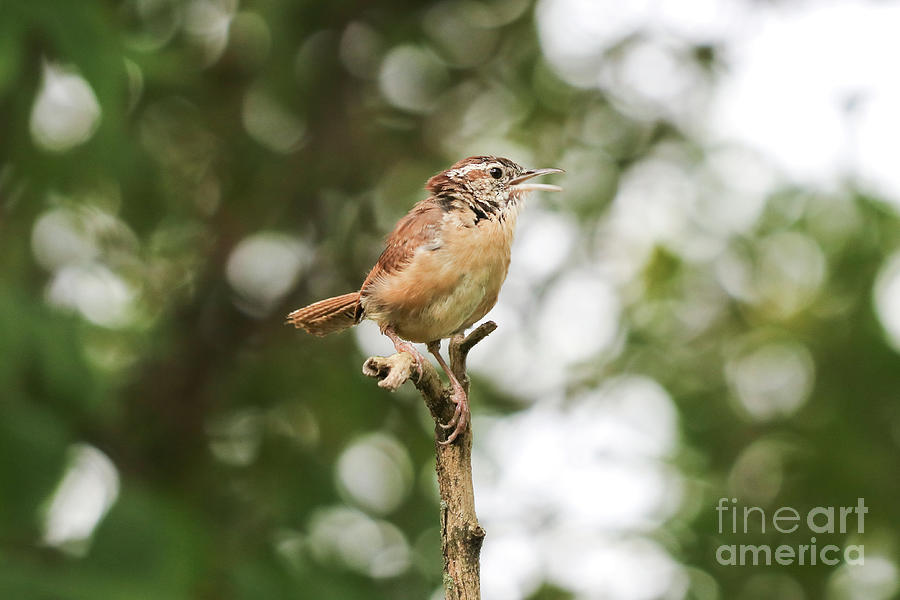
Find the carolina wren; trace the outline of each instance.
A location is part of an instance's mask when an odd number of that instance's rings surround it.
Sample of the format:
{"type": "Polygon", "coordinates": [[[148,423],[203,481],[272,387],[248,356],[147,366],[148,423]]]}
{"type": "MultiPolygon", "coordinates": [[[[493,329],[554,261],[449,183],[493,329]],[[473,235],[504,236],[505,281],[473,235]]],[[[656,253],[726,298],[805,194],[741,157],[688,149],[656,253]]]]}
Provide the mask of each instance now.
{"type": "Polygon", "coordinates": [[[469,420],[468,401],[464,389],[440,354],[441,340],[463,332],[484,316],[495,304],[508,271],[511,247],[517,216],[527,192],[534,190],[561,191],[558,186],[530,182],[534,177],[563,171],[555,168],[527,170],[507,158],[476,156],[459,161],[449,169],[430,178],[425,186],[430,196],[416,204],[387,237],[385,249],[358,291],[320,301],[289,313],[286,321],[318,337],[349,328],[364,318],[374,320],[393,343],[397,351],[411,353],[419,370],[425,359],[410,342],[424,342],[449,378],[456,410],[450,422],[440,426],[454,430],[443,444],[450,444],[467,427],[469,420]]]}

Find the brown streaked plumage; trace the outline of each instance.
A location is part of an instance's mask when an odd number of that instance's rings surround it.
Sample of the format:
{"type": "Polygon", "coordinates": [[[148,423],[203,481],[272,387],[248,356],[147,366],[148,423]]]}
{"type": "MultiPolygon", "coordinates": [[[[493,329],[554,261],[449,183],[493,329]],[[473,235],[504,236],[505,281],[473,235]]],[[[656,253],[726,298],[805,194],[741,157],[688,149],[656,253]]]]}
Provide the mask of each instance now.
{"type": "Polygon", "coordinates": [[[287,322],[314,335],[321,336],[348,328],[366,317],[375,321],[399,351],[409,352],[420,366],[424,358],[409,342],[425,342],[450,379],[457,411],[446,427],[454,430],[444,443],[450,443],[467,427],[469,414],[466,393],[440,355],[440,341],[462,332],[483,317],[494,305],[507,274],[516,219],[526,192],[534,190],[559,191],[557,186],[531,183],[533,177],[562,171],[558,169],[526,170],[508,159],[490,156],[478,156],[465,159],[431,178],[425,186],[431,195],[418,203],[397,224],[387,239],[384,251],[358,291],[318,302],[290,313],[287,322]]]}

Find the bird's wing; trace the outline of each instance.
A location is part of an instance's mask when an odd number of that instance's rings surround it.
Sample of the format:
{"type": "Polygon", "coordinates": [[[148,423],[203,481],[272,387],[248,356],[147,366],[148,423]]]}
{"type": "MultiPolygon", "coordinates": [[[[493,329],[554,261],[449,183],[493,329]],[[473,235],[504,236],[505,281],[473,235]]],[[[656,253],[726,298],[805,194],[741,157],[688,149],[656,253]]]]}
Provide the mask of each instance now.
{"type": "Polygon", "coordinates": [[[372,283],[383,277],[400,271],[409,264],[418,249],[423,247],[433,250],[440,247],[440,227],[444,212],[434,200],[430,198],[417,203],[397,224],[391,234],[387,237],[385,249],[367,277],[361,288],[361,294],[365,295],[367,290],[372,283]]]}

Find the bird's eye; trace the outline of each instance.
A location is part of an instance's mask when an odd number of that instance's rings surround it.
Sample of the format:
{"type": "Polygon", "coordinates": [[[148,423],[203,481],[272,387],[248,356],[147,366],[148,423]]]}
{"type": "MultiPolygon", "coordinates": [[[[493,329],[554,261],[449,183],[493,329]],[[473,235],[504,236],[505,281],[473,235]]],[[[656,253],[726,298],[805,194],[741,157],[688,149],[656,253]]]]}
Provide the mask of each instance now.
{"type": "Polygon", "coordinates": [[[489,174],[495,179],[499,179],[502,177],[503,171],[498,167],[494,167],[489,170],[489,174]]]}

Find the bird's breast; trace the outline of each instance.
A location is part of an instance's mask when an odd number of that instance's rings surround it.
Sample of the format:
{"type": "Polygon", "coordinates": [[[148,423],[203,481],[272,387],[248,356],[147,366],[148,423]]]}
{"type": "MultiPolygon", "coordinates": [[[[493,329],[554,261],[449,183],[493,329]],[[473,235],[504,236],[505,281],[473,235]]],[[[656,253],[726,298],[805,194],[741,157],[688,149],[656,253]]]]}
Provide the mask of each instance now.
{"type": "Polygon", "coordinates": [[[508,270],[515,217],[502,220],[483,220],[474,225],[465,226],[448,217],[443,224],[439,242],[417,250],[408,265],[374,283],[364,300],[367,316],[381,324],[391,324],[400,336],[411,341],[425,342],[444,338],[471,325],[486,314],[494,305],[508,270]]]}

